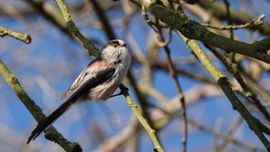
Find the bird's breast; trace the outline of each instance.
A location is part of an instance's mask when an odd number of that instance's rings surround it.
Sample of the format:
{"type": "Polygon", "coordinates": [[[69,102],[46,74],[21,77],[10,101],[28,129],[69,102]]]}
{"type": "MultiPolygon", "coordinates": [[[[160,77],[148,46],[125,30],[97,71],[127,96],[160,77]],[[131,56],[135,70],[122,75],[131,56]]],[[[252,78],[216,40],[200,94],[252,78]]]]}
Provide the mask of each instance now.
{"type": "Polygon", "coordinates": [[[122,80],[122,78],[118,75],[120,74],[116,74],[112,79],[110,79],[107,81],[90,90],[89,91],[88,96],[88,100],[92,101],[105,100],[109,98],[114,92],[120,84],[122,80]]]}

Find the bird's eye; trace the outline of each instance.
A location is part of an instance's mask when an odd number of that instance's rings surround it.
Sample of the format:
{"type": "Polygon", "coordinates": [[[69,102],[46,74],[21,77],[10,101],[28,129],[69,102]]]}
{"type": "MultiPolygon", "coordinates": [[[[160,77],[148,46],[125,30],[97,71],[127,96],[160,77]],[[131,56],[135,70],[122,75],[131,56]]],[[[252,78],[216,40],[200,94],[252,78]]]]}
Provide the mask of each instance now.
{"type": "Polygon", "coordinates": [[[117,64],[120,64],[122,62],[121,59],[118,60],[113,63],[117,64]]]}

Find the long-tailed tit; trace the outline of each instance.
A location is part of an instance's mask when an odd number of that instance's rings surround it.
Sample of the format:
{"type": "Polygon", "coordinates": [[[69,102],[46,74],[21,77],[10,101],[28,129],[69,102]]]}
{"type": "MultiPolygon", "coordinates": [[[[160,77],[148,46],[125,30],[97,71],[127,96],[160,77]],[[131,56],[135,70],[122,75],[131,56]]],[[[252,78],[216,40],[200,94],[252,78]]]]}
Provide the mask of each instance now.
{"type": "Polygon", "coordinates": [[[80,74],[73,83],[67,90],[62,97],[63,98],[69,96],[65,102],[53,112],[45,119],[38,124],[36,128],[32,131],[31,135],[28,139],[28,143],[33,140],[44,130],[49,126],[58,118],[68,109],[75,103],[82,101],[90,101],[105,100],[110,97],[120,84],[125,77],[130,66],[131,62],[131,56],[123,40],[116,39],[112,40],[101,49],[100,54],[97,58],[90,63],[80,74]]]}

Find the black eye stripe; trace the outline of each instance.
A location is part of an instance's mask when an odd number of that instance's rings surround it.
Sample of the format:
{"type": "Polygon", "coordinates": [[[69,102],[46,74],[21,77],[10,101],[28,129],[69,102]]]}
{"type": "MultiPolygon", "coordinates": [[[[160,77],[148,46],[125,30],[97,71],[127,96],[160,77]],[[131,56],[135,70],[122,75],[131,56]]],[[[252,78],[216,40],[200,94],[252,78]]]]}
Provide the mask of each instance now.
{"type": "Polygon", "coordinates": [[[111,41],[111,43],[115,46],[120,46],[120,45],[119,41],[115,40],[111,41]]]}

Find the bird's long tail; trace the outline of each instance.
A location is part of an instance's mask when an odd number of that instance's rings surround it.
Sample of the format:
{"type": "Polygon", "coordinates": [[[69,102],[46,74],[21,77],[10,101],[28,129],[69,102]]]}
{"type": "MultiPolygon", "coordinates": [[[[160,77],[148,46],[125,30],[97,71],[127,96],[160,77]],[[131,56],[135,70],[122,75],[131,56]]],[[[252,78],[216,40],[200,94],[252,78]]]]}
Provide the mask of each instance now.
{"type": "Polygon", "coordinates": [[[98,73],[96,76],[89,79],[85,82],[78,88],[76,89],[72,95],[68,98],[66,102],[65,102],[57,109],[51,114],[37,125],[37,126],[32,132],[27,142],[28,143],[33,140],[44,130],[50,125],[66,111],[71,105],[77,101],[81,101],[79,99],[87,94],[91,88],[93,88],[106,81],[113,76],[114,72],[115,72],[115,68],[109,68],[105,70],[98,73]]]}
{"type": "Polygon", "coordinates": [[[27,144],[33,140],[38,136],[49,126],[57,119],[66,111],[67,111],[74,102],[74,100],[68,100],[65,102],[52,113],[46,118],[38,124],[36,128],[32,131],[30,137],[28,139],[27,144]]]}

